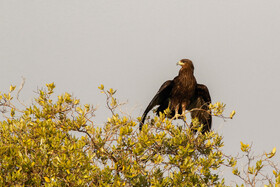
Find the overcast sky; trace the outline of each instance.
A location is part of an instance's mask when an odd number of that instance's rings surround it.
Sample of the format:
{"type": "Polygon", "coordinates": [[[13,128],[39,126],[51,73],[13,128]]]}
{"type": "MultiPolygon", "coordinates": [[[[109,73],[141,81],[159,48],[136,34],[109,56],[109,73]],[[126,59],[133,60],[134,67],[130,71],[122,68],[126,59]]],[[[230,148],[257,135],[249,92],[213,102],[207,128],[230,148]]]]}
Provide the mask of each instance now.
{"type": "Polygon", "coordinates": [[[72,93],[84,103],[88,103],[101,106],[97,112],[96,124],[104,122],[108,117],[104,107],[105,98],[97,88],[100,84],[117,89],[117,97],[122,101],[128,101],[125,111],[129,112],[135,117],[141,116],[143,111],[164,81],[174,78],[178,73],[179,68],[175,63],[182,58],[188,58],[193,61],[195,68],[195,75],[198,82],[207,85],[210,91],[213,103],[220,101],[227,104],[226,114],[236,109],[236,115],[234,119],[226,122],[220,119],[214,118],[213,129],[219,132],[225,139],[225,152],[235,154],[239,149],[241,140],[246,143],[253,142],[256,153],[270,150],[275,146],[280,150],[279,98],[280,87],[279,83],[280,77],[280,0],[168,0],[143,0],[139,1],[131,0],[59,0],[0,0],[0,88],[1,92],[7,91],[10,84],[17,85],[21,84],[21,76],[26,77],[26,84],[21,97],[26,103],[30,102],[35,90],[42,87],[47,83],[55,82],[57,86],[56,93],[60,94],[66,91],[72,93]]]}

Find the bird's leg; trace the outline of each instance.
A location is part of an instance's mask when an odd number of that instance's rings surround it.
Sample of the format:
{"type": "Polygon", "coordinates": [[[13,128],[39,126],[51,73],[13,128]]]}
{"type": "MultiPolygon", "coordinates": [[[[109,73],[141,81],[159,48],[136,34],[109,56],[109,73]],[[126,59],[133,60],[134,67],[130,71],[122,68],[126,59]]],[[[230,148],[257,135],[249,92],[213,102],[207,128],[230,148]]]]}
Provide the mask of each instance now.
{"type": "Polygon", "coordinates": [[[186,108],[186,103],[185,103],[183,104],[182,105],[182,115],[181,116],[183,117],[183,121],[186,122],[186,112],[185,114],[186,108]]]}
{"type": "Polygon", "coordinates": [[[179,110],[179,106],[178,104],[175,108],[175,114],[173,118],[172,119],[172,120],[177,119],[181,116],[180,115],[178,112],[179,110]]]}

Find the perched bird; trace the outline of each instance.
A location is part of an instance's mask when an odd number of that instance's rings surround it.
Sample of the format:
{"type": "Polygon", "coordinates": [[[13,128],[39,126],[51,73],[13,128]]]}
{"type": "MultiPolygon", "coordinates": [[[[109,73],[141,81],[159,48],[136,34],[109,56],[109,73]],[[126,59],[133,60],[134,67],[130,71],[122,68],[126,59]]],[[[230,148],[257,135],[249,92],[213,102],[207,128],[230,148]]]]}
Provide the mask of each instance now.
{"type": "Polygon", "coordinates": [[[158,105],[160,106],[156,110],[157,116],[161,112],[163,113],[168,107],[171,112],[170,116],[176,119],[180,117],[185,116],[185,111],[188,110],[191,112],[191,118],[197,118],[203,125],[202,133],[208,132],[211,128],[212,118],[211,114],[209,110],[209,105],[211,101],[210,95],[208,89],[205,85],[201,84],[197,84],[196,80],[194,76],[194,67],[192,61],[188,59],[182,59],[176,64],[182,66],[180,70],[178,75],[173,80],[169,80],[164,83],[151,101],[145,110],[142,116],[139,126],[140,132],[143,126],[146,117],[149,111],[154,107],[158,105]]]}

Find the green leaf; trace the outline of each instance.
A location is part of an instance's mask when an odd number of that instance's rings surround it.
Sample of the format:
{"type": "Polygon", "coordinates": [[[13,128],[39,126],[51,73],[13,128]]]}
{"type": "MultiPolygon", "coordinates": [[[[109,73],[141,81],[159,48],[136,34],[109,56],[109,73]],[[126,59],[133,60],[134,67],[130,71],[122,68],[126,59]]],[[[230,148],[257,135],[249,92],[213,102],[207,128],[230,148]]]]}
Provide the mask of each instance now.
{"type": "Polygon", "coordinates": [[[80,102],[79,98],[78,100],[77,98],[74,102],[74,105],[78,105],[80,102]]]}
{"type": "Polygon", "coordinates": [[[232,119],[236,112],[234,111],[236,110],[233,110],[230,115],[231,120],[232,119]]]}
{"type": "Polygon", "coordinates": [[[273,173],[275,177],[277,177],[277,173],[274,169],[273,172],[273,173]]]}
{"type": "Polygon", "coordinates": [[[254,167],[248,167],[248,173],[250,174],[254,174],[254,167]]]}
{"type": "Polygon", "coordinates": [[[104,90],[104,85],[102,84],[98,87],[100,90],[104,90]]]}
{"type": "Polygon", "coordinates": [[[83,112],[83,111],[80,107],[76,107],[76,111],[82,114],[83,112]]]}
{"type": "Polygon", "coordinates": [[[112,98],[111,102],[111,106],[114,107],[115,107],[117,103],[115,98],[112,98]]]}
{"type": "Polygon", "coordinates": [[[12,86],[11,84],[10,89],[11,92],[15,90],[16,86],[12,86]]]}
{"type": "Polygon", "coordinates": [[[260,160],[256,162],[256,169],[259,170],[263,167],[262,164],[262,160],[260,160]]]}
{"type": "Polygon", "coordinates": [[[14,109],[12,107],[11,111],[10,115],[12,116],[10,117],[14,117],[15,113],[14,109]]]}
{"type": "Polygon", "coordinates": [[[276,153],[276,147],[274,147],[271,153],[274,154],[276,153]]]}
{"type": "Polygon", "coordinates": [[[234,168],[232,171],[233,174],[235,175],[239,175],[239,172],[237,168],[234,168]]]}
{"type": "Polygon", "coordinates": [[[244,144],[243,142],[239,142],[241,143],[241,150],[244,152],[248,152],[250,147],[249,144],[244,144]]]}
{"type": "Polygon", "coordinates": [[[47,183],[50,183],[51,182],[49,178],[48,177],[44,177],[44,178],[47,183]]]}

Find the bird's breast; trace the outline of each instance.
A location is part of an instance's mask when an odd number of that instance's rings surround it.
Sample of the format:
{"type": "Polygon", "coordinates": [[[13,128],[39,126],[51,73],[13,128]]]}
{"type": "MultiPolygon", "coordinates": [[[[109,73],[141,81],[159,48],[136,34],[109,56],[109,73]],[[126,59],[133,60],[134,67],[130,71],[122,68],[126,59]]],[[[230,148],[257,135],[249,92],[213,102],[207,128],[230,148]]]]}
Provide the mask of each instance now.
{"type": "Polygon", "coordinates": [[[196,80],[194,76],[188,75],[189,76],[185,76],[177,77],[179,78],[175,81],[175,85],[173,90],[172,91],[171,96],[172,98],[176,98],[182,101],[183,100],[187,100],[191,98],[194,95],[196,86],[196,80]]]}

